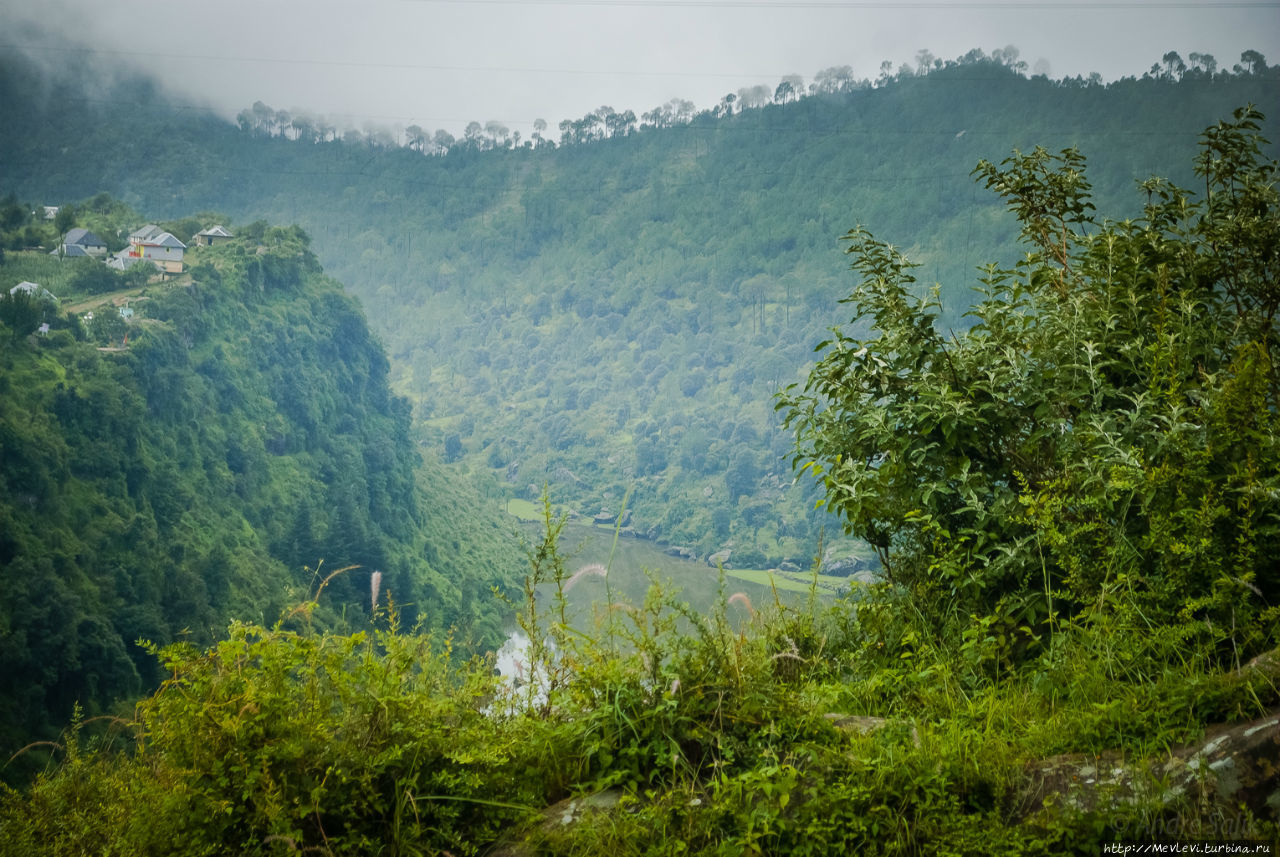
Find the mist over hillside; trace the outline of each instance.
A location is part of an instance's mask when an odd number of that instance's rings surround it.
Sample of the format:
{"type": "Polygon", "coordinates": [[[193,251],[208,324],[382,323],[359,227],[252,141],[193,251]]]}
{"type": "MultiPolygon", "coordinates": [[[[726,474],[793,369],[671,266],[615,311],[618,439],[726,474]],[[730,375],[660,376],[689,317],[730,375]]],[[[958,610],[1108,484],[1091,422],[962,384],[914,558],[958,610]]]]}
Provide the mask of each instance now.
{"type": "Polygon", "coordinates": [[[164,215],[215,210],[230,221],[296,222],[310,233],[319,260],[359,297],[391,356],[392,386],[413,401],[415,419],[440,455],[524,498],[548,486],[554,498],[587,515],[629,507],[634,530],[705,556],[732,548],[732,562],[748,566],[809,563],[822,533],[838,530],[807,483],[792,484],[789,435],[779,431],[771,396],[800,376],[830,325],[846,320],[838,301],[852,288],[839,237],[859,224],[899,246],[916,262],[919,291],[941,282],[945,324],[960,330],[978,264],[1011,259],[1012,218],[969,175],[979,158],[1000,159],[1014,149],[1079,147],[1087,158],[1099,209],[1138,213],[1134,183],[1155,173],[1188,183],[1187,162],[1199,130],[1242,104],[1275,101],[1277,72],[1251,51],[1229,72],[1210,57],[1157,61],[1149,74],[1104,85],[1097,80],[1031,77],[1016,54],[974,52],[862,81],[834,68],[816,76],[811,87],[755,87],[701,111],[676,101],[637,117],[600,110],[529,140],[478,125],[460,139],[415,132],[339,134],[260,104],[245,109],[238,126],[168,107],[135,81],[101,105],[78,99],[75,82],[44,79],[10,61],[2,98],[9,107],[0,186],[40,202],[70,201],[103,191],[164,215]]]}

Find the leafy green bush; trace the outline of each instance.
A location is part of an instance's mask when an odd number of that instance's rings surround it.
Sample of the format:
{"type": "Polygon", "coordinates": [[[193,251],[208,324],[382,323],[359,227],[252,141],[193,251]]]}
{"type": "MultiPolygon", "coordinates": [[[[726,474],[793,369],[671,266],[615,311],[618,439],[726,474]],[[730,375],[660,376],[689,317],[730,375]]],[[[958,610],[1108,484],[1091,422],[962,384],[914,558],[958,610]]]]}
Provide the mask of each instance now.
{"type": "MultiPolygon", "coordinates": [[[[122,288],[126,285],[123,276],[105,265],[101,260],[93,258],[85,258],[63,263],[73,268],[67,287],[76,294],[93,295],[111,292],[122,288]]],[[[149,265],[153,274],[155,268],[149,265]]],[[[146,270],[139,265],[139,270],[146,270]]]]}
{"type": "Polygon", "coordinates": [[[1188,623],[1185,645],[1235,664],[1273,643],[1280,584],[1273,558],[1280,554],[1280,481],[1278,336],[1280,205],[1274,182],[1275,163],[1262,158],[1261,114],[1244,108],[1205,133],[1195,169],[1207,187],[1202,199],[1159,179],[1142,183],[1149,200],[1140,219],[1115,222],[1095,219],[1079,152],[1014,154],[999,167],[984,161],[975,170],[1019,217],[1027,256],[1012,270],[988,265],[971,329],[955,335],[939,330],[937,297],[916,298],[910,262],[860,228],[846,235],[863,283],[852,293],[853,326],[874,325],[870,339],[837,328],[804,387],[788,387],[777,403],[799,438],[795,464],[821,478],[830,505],[879,551],[886,575],[941,629],[968,629],[971,658],[1009,666],[1039,648],[1065,620],[1087,621],[1109,610],[1134,610],[1150,626],[1188,623]]]}
{"type": "MultiPolygon", "coordinates": [[[[449,648],[421,635],[399,633],[392,615],[387,629],[344,635],[234,624],[227,639],[204,652],[186,643],[152,648],[171,675],[156,693],[139,705],[136,726],[137,750],[130,756],[97,753],[87,760],[72,750],[56,773],[40,778],[24,799],[9,791],[1,816],[12,845],[38,843],[45,853],[101,837],[106,853],[265,854],[312,850],[333,854],[400,854],[469,853],[528,811],[516,802],[537,793],[537,772],[517,762],[525,754],[515,731],[502,728],[485,710],[499,688],[491,670],[476,663],[457,665],[449,648]]],[[[304,618],[316,604],[301,607],[304,618]]]]}
{"type": "MultiPolygon", "coordinates": [[[[1238,715],[1278,697],[1261,672],[1220,678],[1192,669],[1113,686],[1080,645],[1077,659],[1043,664],[1064,687],[1058,696],[1044,693],[1036,676],[966,686],[964,665],[910,631],[888,638],[891,602],[877,599],[769,613],[734,631],[726,619],[727,597],[707,617],[694,614],[657,585],[643,604],[609,610],[595,635],[570,630],[556,606],[524,605],[538,662],[527,661],[521,687],[494,676],[489,659],[458,663],[447,643],[398,629],[394,612],[379,612],[378,630],[343,636],[311,629],[314,602],[305,603],[272,629],[236,623],[225,640],[205,650],[184,643],[156,650],[170,676],[136,711],[133,749],[80,748],[81,725],[75,722],[58,750],[64,761],[22,792],[0,794],[0,855],[103,854],[479,854],[513,841],[527,854],[880,854],[1091,853],[1139,823],[1192,824],[1202,807],[1190,800],[1124,801],[1091,809],[1043,801],[1027,788],[1027,765],[1050,755],[1119,747],[1160,758],[1164,740],[1192,738],[1205,717],[1238,715]],[[613,795],[579,816],[573,807],[603,789],[613,795]],[[871,725],[845,728],[838,721],[862,719],[871,725]],[[839,713],[865,711],[888,716],[864,718],[839,713]]],[[[541,565],[529,578],[562,587],[554,529],[530,553],[541,565]]],[[[1076,631],[1103,645],[1094,628],[1076,631]]]]}
{"type": "Polygon", "coordinates": [[[388,842],[403,853],[451,848],[466,853],[468,843],[490,838],[496,825],[520,817],[519,808],[493,812],[494,802],[514,788],[503,768],[518,748],[497,736],[484,712],[484,699],[495,693],[495,680],[482,670],[450,667],[448,648],[436,648],[428,638],[382,631],[344,636],[302,634],[236,625],[229,638],[204,654],[185,646],[167,647],[162,658],[173,676],[139,710],[147,753],[158,753],[183,772],[194,796],[187,822],[196,832],[239,853],[270,853],[266,844],[276,839],[299,848],[325,848],[334,853],[367,853],[388,842]]]}

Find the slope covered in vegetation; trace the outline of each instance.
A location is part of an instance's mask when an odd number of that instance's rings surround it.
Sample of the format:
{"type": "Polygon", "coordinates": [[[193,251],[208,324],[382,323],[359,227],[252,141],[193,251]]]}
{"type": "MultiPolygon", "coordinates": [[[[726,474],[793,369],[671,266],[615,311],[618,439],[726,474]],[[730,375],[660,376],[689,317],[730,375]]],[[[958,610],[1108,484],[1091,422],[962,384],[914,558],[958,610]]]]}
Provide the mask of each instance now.
{"type": "MultiPolygon", "coordinates": [[[[9,278],[0,303],[0,552],[4,595],[0,610],[0,737],[5,757],[33,738],[56,735],[78,701],[91,716],[155,686],[160,676],[156,662],[136,641],[209,643],[223,634],[230,618],[269,623],[337,568],[356,566],[328,581],[318,622],[357,628],[368,623],[371,574],[381,571],[383,599],[395,598],[407,620],[435,627],[460,626],[459,642],[493,645],[499,639],[504,609],[490,589],[510,583],[518,551],[494,512],[485,516],[473,492],[452,484],[436,462],[424,471],[411,432],[409,404],[389,392],[387,359],[356,302],[322,273],[302,231],[257,223],[228,244],[188,252],[189,273],[167,279],[115,275],[97,260],[61,261],[41,253],[7,252],[0,274],[9,278]],[[9,279],[37,281],[61,298],[61,306],[8,294],[9,279]],[[51,326],[47,336],[35,335],[41,317],[51,326]]],[[[91,205],[120,219],[128,214],[101,198],[91,205]]]]}
{"type": "Polygon", "coordinates": [[[563,613],[568,576],[549,505],[544,539],[529,556],[528,588],[551,586],[551,600],[528,599],[520,621],[531,642],[522,680],[508,686],[484,659],[459,669],[431,638],[402,633],[393,612],[379,615],[375,632],[346,635],[240,625],[217,647],[174,646],[160,653],[171,676],[129,725],[135,748],[84,752],[82,728],[69,731],[65,764],[0,803],[8,854],[105,851],[109,853],[322,854],[1099,854],[1103,849],[1200,844],[1205,851],[1280,844],[1276,755],[1280,747],[1277,543],[1280,539],[1280,387],[1274,357],[1280,344],[1280,197],[1255,112],[1243,110],[1206,131],[1194,167],[1203,195],[1155,180],[1138,218],[1113,222],[1094,214],[1081,156],[1038,150],[978,169],[1019,218],[1024,262],[988,268],[973,327],[943,337],[934,303],[911,294],[910,265],[894,249],[858,229],[848,235],[860,281],[848,298],[857,316],[780,404],[797,430],[799,464],[819,471],[830,503],[881,552],[888,579],[826,609],[757,611],[737,592],[702,616],[656,586],[641,605],[607,604],[592,635],[572,630],[563,613]]]}
{"type": "Polygon", "coordinates": [[[0,185],[37,201],[77,200],[103,188],[148,210],[171,214],[214,208],[244,221],[263,217],[307,228],[326,269],[353,287],[389,349],[394,389],[411,398],[437,452],[498,479],[513,497],[550,485],[556,498],[588,513],[617,508],[629,489],[635,529],[707,556],[731,545],[736,566],[808,565],[823,525],[836,529],[805,486],[793,487],[784,461],[790,445],[768,406],[770,394],[796,379],[828,327],[845,319],[834,299],[850,290],[838,262],[838,236],[857,223],[890,235],[922,265],[920,288],[941,281],[942,323],[962,330],[974,268],[985,259],[1011,263],[1013,229],[970,175],[979,158],[1014,148],[1079,146],[1090,158],[1095,200],[1118,217],[1140,213],[1131,185],[1155,173],[1186,183],[1195,136],[1206,124],[1244,103],[1275,103],[1278,71],[1252,52],[1231,72],[1211,61],[1187,70],[1160,67],[1144,77],[1113,82],[1027,78],[1008,57],[974,53],[871,82],[825,72],[807,96],[727,101],[700,112],[680,103],[630,122],[598,113],[565,123],[560,144],[471,135],[455,140],[408,133],[403,147],[392,133],[338,135],[258,104],[239,127],[193,111],[176,111],[136,84],[110,97],[106,110],[84,101],[79,74],[54,82],[9,64],[1,97],[14,120],[0,131],[0,185]]]}

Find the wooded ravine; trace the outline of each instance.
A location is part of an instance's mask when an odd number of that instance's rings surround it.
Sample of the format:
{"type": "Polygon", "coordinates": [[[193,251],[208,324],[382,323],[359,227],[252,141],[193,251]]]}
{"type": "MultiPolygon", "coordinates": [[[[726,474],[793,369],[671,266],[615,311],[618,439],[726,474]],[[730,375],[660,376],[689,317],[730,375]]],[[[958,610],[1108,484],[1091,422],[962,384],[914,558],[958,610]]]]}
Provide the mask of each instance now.
{"type": "Polygon", "coordinates": [[[869,82],[823,73],[805,97],[565,121],[560,140],[324,131],[257,104],[235,123],[169,104],[158,81],[130,80],[88,93],[89,65],[46,72],[14,55],[0,62],[0,624],[0,854],[569,854],[1094,853],[1114,843],[1237,840],[1280,848],[1280,669],[1280,226],[1274,114],[1280,71],[1249,51],[1232,71],[1158,64],[1142,79],[1052,80],[980,52],[869,82]],[[623,573],[627,543],[680,555],[685,581],[623,573]],[[515,675],[495,675],[493,651],[516,628],[526,645],[515,675]],[[186,243],[180,269],[161,274],[144,257],[186,243]],[[71,231],[99,249],[73,259],[71,231]]]}

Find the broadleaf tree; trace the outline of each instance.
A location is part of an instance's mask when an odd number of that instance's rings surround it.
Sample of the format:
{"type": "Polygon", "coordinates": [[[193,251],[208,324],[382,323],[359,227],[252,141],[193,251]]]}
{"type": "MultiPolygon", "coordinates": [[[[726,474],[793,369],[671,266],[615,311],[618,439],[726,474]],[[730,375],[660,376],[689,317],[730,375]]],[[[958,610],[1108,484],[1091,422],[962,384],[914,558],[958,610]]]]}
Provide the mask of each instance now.
{"type": "Polygon", "coordinates": [[[1122,608],[1150,628],[1176,626],[1208,656],[1225,664],[1272,644],[1280,584],[1280,391],[1276,313],[1280,298],[1280,207],[1261,114],[1250,106],[1205,131],[1194,165],[1205,189],[1198,195],[1157,178],[1139,184],[1147,203],[1137,220],[1112,221],[1095,216],[1079,151],[1015,153],[999,165],[980,161],[974,174],[1005,199],[1020,223],[1025,253],[1016,266],[983,268],[968,330],[942,330],[937,291],[921,297],[908,259],[860,227],[845,235],[861,283],[845,301],[853,307],[852,321],[823,343],[806,382],[783,390],[776,404],[798,439],[793,464],[816,475],[849,531],[877,548],[886,579],[944,634],[995,617],[1022,631],[1023,651],[1065,623],[1090,621],[1122,608]]]}

